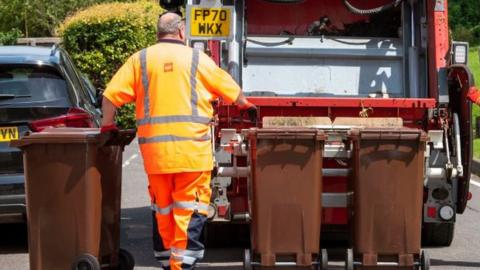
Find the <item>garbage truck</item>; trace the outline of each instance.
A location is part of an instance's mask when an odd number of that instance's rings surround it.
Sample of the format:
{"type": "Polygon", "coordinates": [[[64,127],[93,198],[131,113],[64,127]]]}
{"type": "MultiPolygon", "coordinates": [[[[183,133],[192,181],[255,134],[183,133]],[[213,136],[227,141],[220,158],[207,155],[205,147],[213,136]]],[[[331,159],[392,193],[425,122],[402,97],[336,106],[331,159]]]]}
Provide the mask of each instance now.
{"type": "MultiPolygon", "coordinates": [[[[471,104],[466,97],[468,88],[474,84],[474,79],[468,68],[468,43],[452,41],[449,33],[447,0],[199,0],[177,1],[161,0],[160,5],[169,8],[183,6],[185,10],[189,45],[208,53],[215,62],[229,72],[240,85],[250,101],[257,106],[259,114],[257,121],[252,121],[231,104],[221,100],[215,101],[216,117],[212,127],[216,165],[212,182],[213,195],[209,213],[210,223],[225,226],[251,223],[251,180],[252,170],[247,130],[255,127],[259,130],[276,126],[314,126],[323,131],[325,136],[320,170],[322,174],[321,231],[324,240],[330,235],[338,239],[351,233],[353,195],[351,182],[354,150],[348,139],[350,128],[358,126],[409,128],[424,131],[426,143],[422,153],[422,200],[420,206],[422,244],[432,246],[449,246],[453,240],[456,215],[463,213],[471,196],[469,189],[472,155],[471,104]]],[[[385,161],[386,170],[393,170],[385,161]]]]}

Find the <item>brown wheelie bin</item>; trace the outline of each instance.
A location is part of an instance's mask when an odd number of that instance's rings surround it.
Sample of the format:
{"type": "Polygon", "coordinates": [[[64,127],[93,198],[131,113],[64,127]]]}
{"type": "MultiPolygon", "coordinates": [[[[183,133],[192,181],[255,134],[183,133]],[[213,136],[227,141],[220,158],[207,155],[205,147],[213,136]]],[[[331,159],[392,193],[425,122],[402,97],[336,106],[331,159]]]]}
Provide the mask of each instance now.
{"type": "Polygon", "coordinates": [[[122,155],[124,146],[130,143],[135,136],[135,131],[121,131],[117,133],[101,134],[98,129],[68,128],[51,128],[39,133],[26,134],[20,141],[12,142],[13,146],[23,149],[24,159],[30,265],[30,270],[61,270],[72,269],[97,270],[101,268],[131,270],[134,266],[134,260],[130,253],[119,248],[120,228],[120,210],[122,155]]]}
{"type": "Polygon", "coordinates": [[[252,218],[251,231],[252,252],[245,250],[244,269],[251,269],[255,266],[298,266],[311,268],[313,264],[317,270],[325,267],[328,262],[326,250],[320,252],[320,238],[322,203],[322,160],[325,136],[322,131],[315,129],[268,128],[270,129],[252,129],[248,130],[249,150],[249,163],[251,167],[251,176],[249,180],[249,192],[250,210],[252,218]]]}
{"type": "Polygon", "coordinates": [[[402,128],[403,129],[359,129],[350,131],[350,137],[353,144],[353,190],[354,194],[353,207],[353,251],[348,249],[346,259],[346,269],[419,269],[428,269],[429,261],[427,254],[421,251],[421,232],[423,197],[424,167],[425,163],[424,154],[427,138],[426,134],[422,130],[402,128]]]}

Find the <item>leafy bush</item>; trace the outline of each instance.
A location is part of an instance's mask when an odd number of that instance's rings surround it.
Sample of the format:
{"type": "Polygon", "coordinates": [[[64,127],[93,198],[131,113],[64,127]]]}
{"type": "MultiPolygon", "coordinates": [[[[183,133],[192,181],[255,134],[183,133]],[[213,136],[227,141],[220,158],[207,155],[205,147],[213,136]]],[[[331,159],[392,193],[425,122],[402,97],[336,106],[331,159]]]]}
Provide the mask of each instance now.
{"type": "Polygon", "coordinates": [[[55,29],[64,19],[68,15],[80,9],[96,4],[117,1],[133,1],[131,0],[50,0],[0,0],[0,31],[7,31],[13,28],[19,28],[26,37],[34,37],[51,36],[55,34],[55,29]]]}
{"type": "MultiPolygon", "coordinates": [[[[156,22],[161,9],[156,1],[141,1],[133,3],[116,3],[96,5],[81,11],[66,19],[59,29],[59,33],[62,38],[64,48],[69,52],[77,66],[81,71],[89,75],[94,85],[98,88],[103,89],[114,74],[130,55],[139,50],[155,43],[156,39],[156,22]]],[[[117,123],[124,128],[131,128],[135,127],[134,105],[129,105],[121,109],[117,117],[117,123]]]]}
{"type": "Polygon", "coordinates": [[[0,32],[0,45],[14,45],[17,43],[17,39],[22,36],[22,34],[20,30],[16,29],[12,29],[12,30],[5,32],[0,32]]]}
{"type": "Polygon", "coordinates": [[[453,39],[456,41],[465,41],[471,43],[473,43],[472,42],[474,38],[473,34],[471,30],[463,26],[458,26],[453,32],[453,39]]]}
{"type": "Polygon", "coordinates": [[[469,28],[462,26],[457,27],[453,32],[453,39],[456,41],[464,41],[469,42],[471,46],[475,46],[480,44],[480,25],[477,26],[472,28],[469,28]]]}
{"type": "Polygon", "coordinates": [[[471,29],[473,37],[472,45],[480,45],[480,25],[479,25],[471,29]]]}
{"type": "Polygon", "coordinates": [[[480,24],[480,10],[478,7],[479,3],[478,0],[452,0],[448,1],[449,11],[449,24],[454,31],[458,29],[456,28],[462,27],[470,29],[475,26],[480,24]]]}

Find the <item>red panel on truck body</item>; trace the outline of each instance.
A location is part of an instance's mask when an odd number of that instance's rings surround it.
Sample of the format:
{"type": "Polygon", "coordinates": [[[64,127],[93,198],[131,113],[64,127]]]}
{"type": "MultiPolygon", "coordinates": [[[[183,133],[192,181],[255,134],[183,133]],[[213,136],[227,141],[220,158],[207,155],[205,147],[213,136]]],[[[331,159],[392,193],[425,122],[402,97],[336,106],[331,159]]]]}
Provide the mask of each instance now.
{"type": "Polygon", "coordinates": [[[441,68],[445,68],[447,65],[447,60],[449,53],[449,39],[448,16],[448,1],[444,0],[440,1],[436,0],[437,1],[427,1],[428,26],[429,40],[428,46],[429,80],[429,96],[432,98],[438,99],[439,79],[438,73],[441,68]]]}
{"type": "MultiPolygon", "coordinates": [[[[359,113],[362,108],[371,108],[370,117],[398,117],[402,118],[405,126],[415,128],[426,129],[428,124],[427,114],[428,110],[436,107],[436,99],[410,99],[404,98],[394,99],[372,98],[308,98],[286,97],[249,97],[247,98],[259,108],[259,120],[266,116],[302,116],[309,117],[318,116],[329,117],[333,120],[337,117],[359,117],[359,113]]],[[[246,116],[242,117],[235,105],[219,102],[217,105],[219,130],[226,128],[234,128],[239,131],[253,126],[246,116]]],[[[246,179],[242,178],[235,180],[228,193],[232,203],[232,212],[244,212],[247,208],[247,199],[246,179]]],[[[322,223],[331,225],[348,224],[348,212],[346,208],[324,208],[322,223]]],[[[346,177],[324,177],[324,192],[333,193],[344,193],[348,191],[348,181],[346,177]]],[[[334,160],[325,160],[324,168],[343,168],[334,160]]],[[[257,125],[261,128],[261,122],[257,125]]]]}
{"type": "MultiPolygon", "coordinates": [[[[294,34],[304,34],[309,24],[325,16],[329,17],[333,26],[339,30],[343,30],[345,24],[350,24],[363,21],[368,22],[369,17],[354,14],[347,10],[342,0],[306,0],[303,2],[294,4],[294,7],[290,4],[270,3],[266,1],[258,0],[246,0],[246,8],[248,15],[248,35],[278,35],[283,31],[287,31],[294,34]],[[296,12],[291,12],[293,7],[296,12]]],[[[367,1],[359,0],[351,0],[352,5],[362,9],[368,9],[377,7],[391,2],[391,0],[371,0],[367,1]]]]}

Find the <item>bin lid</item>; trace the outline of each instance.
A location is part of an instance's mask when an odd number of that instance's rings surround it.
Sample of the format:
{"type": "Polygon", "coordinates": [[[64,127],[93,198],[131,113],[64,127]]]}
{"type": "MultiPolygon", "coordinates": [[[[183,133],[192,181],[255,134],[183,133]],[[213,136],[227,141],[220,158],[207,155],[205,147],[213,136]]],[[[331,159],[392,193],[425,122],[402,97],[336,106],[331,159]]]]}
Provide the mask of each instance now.
{"type": "Polygon", "coordinates": [[[132,141],[135,136],[135,130],[123,130],[117,133],[101,133],[99,128],[48,128],[40,132],[28,132],[19,140],[10,142],[10,146],[21,148],[33,144],[62,144],[85,143],[92,143],[102,145],[127,145],[132,141]]]}
{"type": "Polygon", "coordinates": [[[424,142],[428,140],[428,136],[424,131],[420,129],[410,128],[366,128],[364,129],[352,129],[349,133],[349,135],[352,140],[356,140],[360,139],[363,140],[398,140],[403,141],[407,140],[414,141],[419,141],[424,142]]]}
{"type": "Polygon", "coordinates": [[[253,137],[257,138],[270,139],[283,139],[287,138],[302,139],[310,139],[314,138],[321,141],[326,140],[326,136],[324,131],[316,128],[294,127],[278,127],[276,128],[252,128],[247,131],[247,135],[251,138],[253,137]]]}

